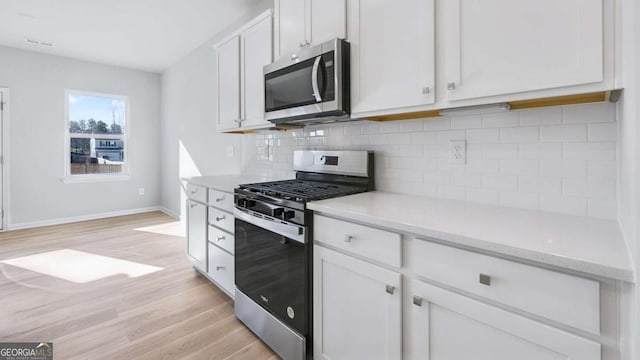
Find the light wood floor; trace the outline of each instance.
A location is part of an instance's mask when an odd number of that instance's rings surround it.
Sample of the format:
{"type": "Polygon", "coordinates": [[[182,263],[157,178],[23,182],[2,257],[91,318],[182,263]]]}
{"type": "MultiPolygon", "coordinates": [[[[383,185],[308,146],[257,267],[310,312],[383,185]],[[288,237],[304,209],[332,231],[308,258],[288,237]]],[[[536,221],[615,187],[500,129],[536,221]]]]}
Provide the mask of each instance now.
{"type": "MultiPolygon", "coordinates": [[[[232,300],[192,268],[185,255],[185,242],[180,224],[162,213],[151,213],[24,230],[0,233],[0,341],[54,341],[54,359],[275,359],[276,355],[234,317],[232,300]],[[64,279],[3,263],[9,259],[67,249],[163,268],[151,274],[133,277],[122,273],[83,283],[64,279]]],[[[83,270],[73,276],[93,275],[91,270],[83,270]]]]}

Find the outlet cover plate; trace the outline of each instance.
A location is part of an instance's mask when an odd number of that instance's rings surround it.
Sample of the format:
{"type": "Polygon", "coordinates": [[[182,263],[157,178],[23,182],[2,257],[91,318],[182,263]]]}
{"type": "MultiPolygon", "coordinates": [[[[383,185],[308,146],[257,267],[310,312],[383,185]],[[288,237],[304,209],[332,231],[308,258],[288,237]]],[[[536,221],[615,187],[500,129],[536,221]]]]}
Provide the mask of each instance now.
{"type": "Polygon", "coordinates": [[[459,164],[463,165],[466,164],[466,140],[449,140],[449,164],[459,164]]]}

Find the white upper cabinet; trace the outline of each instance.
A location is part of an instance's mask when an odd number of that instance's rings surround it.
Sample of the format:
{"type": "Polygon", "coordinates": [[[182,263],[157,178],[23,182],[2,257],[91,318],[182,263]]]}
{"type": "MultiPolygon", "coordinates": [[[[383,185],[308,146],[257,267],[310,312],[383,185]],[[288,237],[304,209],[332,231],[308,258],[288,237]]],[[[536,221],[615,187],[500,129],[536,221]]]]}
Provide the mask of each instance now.
{"type": "Polygon", "coordinates": [[[435,100],[435,76],[434,37],[435,33],[434,0],[406,0],[401,3],[391,0],[349,0],[347,9],[348,17],[348,32],[351,45],[351,73],[352,115],[357,116],[363,113],[394,109],[401,113],[404,108],[433,104],[435,100]]]}
{"type": "Polygon", "coordinates": [[[270,16],[257,23],[242,33],[242,40],[243,88],[243,127],[251,127],[269,122],[264,119],[264,82],[263,67],[272,62],[272,22],[270,16]]]}
{"type": "Polygon", "coordinates": [[[225,131],[242,131],[270,127],[270,123],[264,119],[264,87],[263,66],[271,63],[273,59],[272,52],[272,11],[270,10],[257,17],[231,36],[215,46],[217,53],[218,99],[218,130],[225,131]]]}
{"type": "Polygon", "coordinates": [[[346,38],[346,0],[275,0],[275,42],[274,51],[278,57],[291,53],[302,47],[312,46],[336,38],[346,38]]]}
{"type": "Polygon", "coordinates": [[[445,9],[445,37],[443,45],[446,49],[446,83],[449,100],[460,100],[588,84],[602,82],[604,78],[604,11],[603,0],[539,0],[535,1],[513,0],[449,0],[441,2],[445,9]]]}
{"type": "Polygon", "coordinates": [[[218,93],[218,129],[222,130],[224,129],[237,128],[241,117],[240,104],[240,69],[241,65],[240,60],[240,36],[234,36],[217,47],[217,61],[218,93]]]}

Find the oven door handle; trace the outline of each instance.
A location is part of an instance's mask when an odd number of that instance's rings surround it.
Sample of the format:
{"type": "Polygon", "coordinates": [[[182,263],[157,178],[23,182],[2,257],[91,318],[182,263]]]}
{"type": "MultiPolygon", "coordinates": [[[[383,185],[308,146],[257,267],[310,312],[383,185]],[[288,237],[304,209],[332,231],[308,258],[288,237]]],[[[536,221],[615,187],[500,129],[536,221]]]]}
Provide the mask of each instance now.
{"type": "Polygon", "coordinates": [[[305,243],[305,228],[301,226],[286,224],[258,217],[250,214],[235,207],[233,212],[235,217],[246,222],[283,236],[303,244],[305,243]]]}

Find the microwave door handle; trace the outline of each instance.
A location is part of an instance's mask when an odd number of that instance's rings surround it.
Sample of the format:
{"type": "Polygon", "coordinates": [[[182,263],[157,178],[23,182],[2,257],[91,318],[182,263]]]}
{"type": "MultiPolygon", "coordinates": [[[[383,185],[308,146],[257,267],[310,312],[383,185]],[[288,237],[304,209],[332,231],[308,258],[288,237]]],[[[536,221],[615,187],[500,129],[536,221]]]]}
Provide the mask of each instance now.
{"type": "Polygon", "coordinates": [[[318,56],[315,60],[313,65],[312,72],[312,83],[313,95],[315,98],[316,102],[322,102],[322,98],[319,90],[318,79],[318,74],[320,62],[322,60],[322,56],[318,56]]]}

